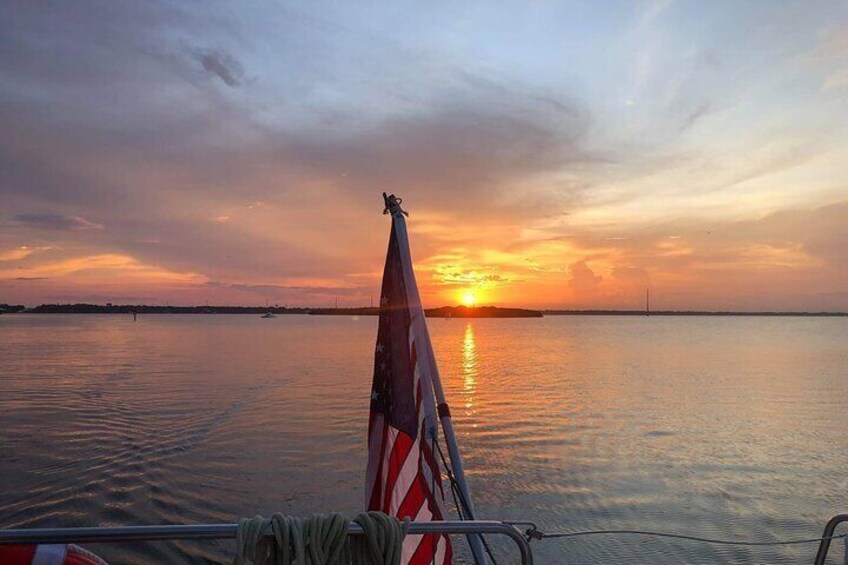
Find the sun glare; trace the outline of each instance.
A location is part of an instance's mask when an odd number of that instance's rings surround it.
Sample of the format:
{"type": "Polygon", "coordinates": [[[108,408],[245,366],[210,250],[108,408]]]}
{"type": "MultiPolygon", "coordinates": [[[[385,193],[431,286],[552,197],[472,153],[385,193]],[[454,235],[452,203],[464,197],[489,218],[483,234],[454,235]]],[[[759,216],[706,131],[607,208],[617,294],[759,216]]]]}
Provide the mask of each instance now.
{"type": "Polygon", "coordinates": [[[476,296],[474,292],[470,291],[466,291],[462,296],[462,302],[465,306],[470,307],[475,306],[476,302],[476,296]]]}

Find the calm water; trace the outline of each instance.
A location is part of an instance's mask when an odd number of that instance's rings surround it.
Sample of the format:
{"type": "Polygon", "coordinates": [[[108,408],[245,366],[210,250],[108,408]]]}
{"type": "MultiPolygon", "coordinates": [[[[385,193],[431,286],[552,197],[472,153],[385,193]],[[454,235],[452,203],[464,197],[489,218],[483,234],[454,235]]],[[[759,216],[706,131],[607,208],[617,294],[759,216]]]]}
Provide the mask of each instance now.
{"type": "MultiPolygon", "coordinates": [[[[707,318],[551,317],[540,320],[429,320],[434,345],[453,410],[473,492],[482,518],[534,519],[545,529],[637,528],[761,540],[818,536],[826,519],[848,506],[848,319],[800,318],[707,318]]],[[[0,329],[0,527],[20,527],[219,522],[276,510],[300,515],[329,510],[358,512],[363,481],[367,414],[376,319],[290,316],[265,321],[257,316],[140,316],[138,322],[118,315],[2,315],[0,329]]],[[[589,537],[536,543],[539,563],[810,562],[815,545],[758,549],[716,547],[658,539],[589,537]]],[[[113,562],[229,562],[232,548],[228,543],[158,543],[92,547],[113,562]]],[[[834,563],[842,558],[841,542],[833,548],[834,563]]]]}

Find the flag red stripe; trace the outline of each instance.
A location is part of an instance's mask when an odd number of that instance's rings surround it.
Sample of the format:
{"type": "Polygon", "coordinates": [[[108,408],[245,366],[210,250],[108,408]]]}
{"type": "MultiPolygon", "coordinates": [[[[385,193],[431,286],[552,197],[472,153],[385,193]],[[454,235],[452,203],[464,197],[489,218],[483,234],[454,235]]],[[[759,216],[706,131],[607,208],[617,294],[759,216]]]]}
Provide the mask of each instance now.
{"type": "Polygon", "coordinates": [[[422,484],[422,477],[418,476],[410,488],[398,510],[397,515],[400,519],[409,516],[412,520],[416,517],[421,507],[426,501],[425,488],[422,484]]]}
{"type": "Polygon", "coordinates": [[[414,440],[402,432],[399,432],[396,439],[390,455],[388,459],[388,472],[387,481],[385,486],[386,492],[384,503],[385,511],[388,511],[392,503],[393,492],[405,462],[415,444],[414,440]]]}
{"type": "Polygon", "coordinates": [[[421,535],[421,539],[417,548],[409,562],[409,565],[432,565],[432,559],[435,552],[437,540],[440,536],[433,534],[421,535]]]}

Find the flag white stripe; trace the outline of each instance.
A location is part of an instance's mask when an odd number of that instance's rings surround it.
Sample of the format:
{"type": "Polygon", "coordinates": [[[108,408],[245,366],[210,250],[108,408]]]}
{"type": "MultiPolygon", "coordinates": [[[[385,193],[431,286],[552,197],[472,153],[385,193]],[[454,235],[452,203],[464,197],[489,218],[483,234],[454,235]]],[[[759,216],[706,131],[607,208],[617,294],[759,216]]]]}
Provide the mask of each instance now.
{"type": "Polygon", "coordinates": [[[447,543],[444,535],[438,537],[434,561],[435,563],[440,564],[444,563],[446,553],[446,549],[447,543]]]}

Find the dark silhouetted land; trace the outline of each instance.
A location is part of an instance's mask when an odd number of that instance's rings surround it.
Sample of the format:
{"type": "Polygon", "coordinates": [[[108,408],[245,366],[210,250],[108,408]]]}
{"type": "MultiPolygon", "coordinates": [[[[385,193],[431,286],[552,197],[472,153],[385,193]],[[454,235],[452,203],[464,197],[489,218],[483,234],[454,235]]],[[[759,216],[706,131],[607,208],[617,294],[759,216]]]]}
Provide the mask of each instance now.
{"type": "MultiPolygon", "coordinates": [[[[446,306],[438,308],[426,309],[424,314],[428,317],[457,318],[538,318],[543,317],[541,311],[515,308],[505,308],[490,306],[472,307],[458,306],[454,307],[446,306]]],[[[379,308],[322,308],[310,309],[309,314],[314,315],[379,315],[379,308]]]]}
{"type": "MultiPolygon", "coordinates": [[[[101,305],[81,304],[44,304],[26,311],[30,313],[45,314],[130,314],[134,313],[141,314],[263,314],[269,312],[280,315],[294,314],[353,316],[374,316],[379,314],[379,307],[347,308],[267,307],[235,306],[170,306],[148,305],[101,305]]],[[[515,308],[503,308],[491,306],[471,307],[460,306],[454,307],[447,306],[424,310],[427,317],[462,318],[538,318],[544,316],[540,311],[515,308]]]]}
{"type": "Polygon", "coordinates": [[[848,317],[848,312],[806,312],[784,311],[756,312],[730,311],[652,311],[648,314],[643,310],[543,310],[544,315],[581,316],[697,316],[767,316],[785,317],[789,316],[802,317],[848,317]]]}
{"type": "Polygon", "coordinates": [[[276,314],[304,314],[309,313],[309,308],[231,306],[173,306],[151,305],[102,305],[78,303],[79,304],[44,304],[26,311],[30,313],[47,314],[58,313],[95,314],[130,314],[134,313],[143,314],[263,314],[270,311],[276,314]]]}
{"type": "MultiPolygon", "coordinates": [[[[77,304],[45,304],[29,309],[21,305],[0,304],[0,313],[24,312],[41,314],[62,313],[89,314],[261,314],[269,312],[279,315],[292,314],[351,316],[373,316],[379,314],[379,307],[343,308],[276,307],[246,306],[179,306],[145,305],[103,305],[79,303],[77,304]]],[[[425,310],[425,316],[447,318],[540,318],[544,316],[647,316],[645,310],[538,310],[489,306],[468,307],[464,306],[444,306],[425,310]]],[[[651,311],[649,316],[741,316],[806,317],[848,317],[848,312],[799,312],[795,311],[751,312],[725,311],[664,311],[651,311]]]]}
{"type": "Polygon", "coordinates": [[[516,308],[506,308],[490,306],[480,306],[474,307],[458,306],[454,307],[446,306],[441,308],[427,309],[425,312],[428,317],[461,318],[539,318],[543,317],[543,313],[537,310],[533,310],[516,308]]]}

